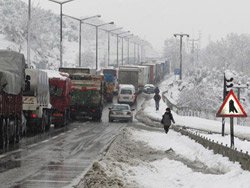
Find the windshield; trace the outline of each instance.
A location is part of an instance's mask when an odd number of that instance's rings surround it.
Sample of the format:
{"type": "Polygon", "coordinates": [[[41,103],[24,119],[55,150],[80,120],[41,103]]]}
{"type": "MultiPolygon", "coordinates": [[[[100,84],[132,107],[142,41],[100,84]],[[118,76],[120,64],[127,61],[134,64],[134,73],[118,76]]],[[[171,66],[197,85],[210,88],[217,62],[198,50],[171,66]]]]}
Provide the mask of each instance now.
{"type": "Polygon", "coordinates": [[[132,91],[128,89],[122,89],[121,92],[121,94],[132,94],[132,91]]]}
{"type": "Polygon", "coordinates": [[[57,86],[50,85],[50,95],[53,96],[62,96],[63,94],[63,89],[57,86]]]}
{"type": "Polygon", "coordinates": [[[130,110],[130,107],[126,105],[114,105],[112,109],[115,110],[130,110]]]}

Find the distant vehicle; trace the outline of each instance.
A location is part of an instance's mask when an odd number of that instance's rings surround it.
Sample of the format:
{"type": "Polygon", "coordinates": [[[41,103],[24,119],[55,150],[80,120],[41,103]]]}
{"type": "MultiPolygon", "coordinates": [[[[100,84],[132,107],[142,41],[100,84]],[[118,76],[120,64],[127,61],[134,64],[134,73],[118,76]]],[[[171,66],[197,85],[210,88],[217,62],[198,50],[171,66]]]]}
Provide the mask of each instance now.
{"type": "Polygon", "coordinates": [[[107,102],[111,102],[113,101],[113,97],[116,92],[116,95],[118,91],[117,90],[118,87],[117,76],[118,71],[114,68],[106,68],[102,70],[104,77],[104,86],[105,84],[104,91],[104,97],[107,102]]]}
{"type": "Polygon", "coordinates": [[[119,85],[118,98],[118,103],[127,103],[132,105],[133,104],[136,102],[136,94],[135,87],[133,85],[129,84],[121,84],[119,85]]]}
{"type": "Polygon", "coordinates": [[[133,120],[133,113],[134,109],[131,109],[129,105],[127,104],[114,104],[110,109],[109,107],[110,112],[109,110],[109,122],[113,122],[115,120],[119,121],[123,121],[132,122],[133,120]]]}
{"type": "Polygon", "coordinates": [[[143,89],[143,93],[150,94],[154,94],[155,86],[152,84],[146,84],[143,89]]]}

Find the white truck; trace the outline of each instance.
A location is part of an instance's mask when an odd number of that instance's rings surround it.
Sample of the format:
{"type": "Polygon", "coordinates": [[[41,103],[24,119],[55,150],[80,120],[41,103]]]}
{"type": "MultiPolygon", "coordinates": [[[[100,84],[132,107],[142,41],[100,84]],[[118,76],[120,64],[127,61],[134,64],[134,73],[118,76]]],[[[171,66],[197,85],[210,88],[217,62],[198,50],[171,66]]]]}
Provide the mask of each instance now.
{"type": "Polygon", "coordinates": [[[138,92],[142,91],[145,84],[149,83],[149,68],[146,66],[129,65],[119,66],[118,79],[118,83],[121,84],[131,84],[135,86],[136,92],[138,92]]]}
{"type": "Polygon", "coordinates": [[[25,117],[27,121],[27,129],[33,133],[42,132],[49,129],[50,127],[50,112],[51,106],[50,102],[49,83],[48,77],[46,72],[38,69],[26,69],[25,71],[26,75],[25,80],[25,90],[23,94],[23,112],[25,117]]]}

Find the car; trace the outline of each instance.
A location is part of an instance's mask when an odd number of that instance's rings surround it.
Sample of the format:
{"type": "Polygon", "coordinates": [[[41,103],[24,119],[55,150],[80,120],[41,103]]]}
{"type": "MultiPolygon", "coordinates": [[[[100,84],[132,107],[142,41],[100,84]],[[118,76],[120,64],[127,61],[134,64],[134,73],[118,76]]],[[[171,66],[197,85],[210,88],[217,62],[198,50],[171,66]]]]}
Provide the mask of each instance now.
{"type": "Polygon", "coordinates": [[[155,90],[154,92],[155,89],[155,86],[152,84],[146,84],[143,89],[143,93],[150,94],[154,94],[155,90]]]}
{"type": "Polygon", "coordinates": [[[117,99],[118,103],[129,104],[131,105],[135,104],[137,95],[136,97],[135,87],[131,84],[120,84],[119,86],[118,97],[117,99]]]}
{"type": "Polygon", "coordinates": [[[133,113],[134,109],[132,109],[131,110],[130,105],[126,104],[113,104],[112,107],[109,108],[109,122],[112,122],[116,120],[119,121],[123,121],[132,122],[133,120],[133,113]]]}

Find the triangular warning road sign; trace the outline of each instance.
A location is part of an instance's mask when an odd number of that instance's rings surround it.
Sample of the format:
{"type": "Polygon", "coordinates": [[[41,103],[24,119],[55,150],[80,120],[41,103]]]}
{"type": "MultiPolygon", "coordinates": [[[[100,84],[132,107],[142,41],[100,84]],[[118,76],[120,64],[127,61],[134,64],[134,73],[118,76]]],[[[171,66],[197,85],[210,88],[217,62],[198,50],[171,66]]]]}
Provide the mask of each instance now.
{"type": "Polygon", "coordinates": [[[230,90],[230,91],[227,96],[220,108],[216,115],[218,117],[247,117],[247,115],[243,108],[238,99],[235,95],[233,91],[234,90],[230,90]]]}

